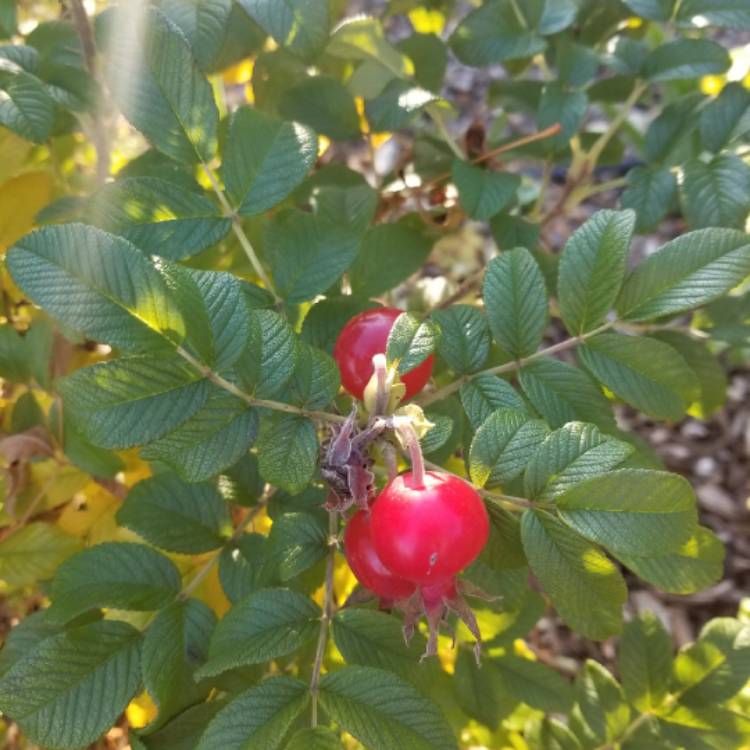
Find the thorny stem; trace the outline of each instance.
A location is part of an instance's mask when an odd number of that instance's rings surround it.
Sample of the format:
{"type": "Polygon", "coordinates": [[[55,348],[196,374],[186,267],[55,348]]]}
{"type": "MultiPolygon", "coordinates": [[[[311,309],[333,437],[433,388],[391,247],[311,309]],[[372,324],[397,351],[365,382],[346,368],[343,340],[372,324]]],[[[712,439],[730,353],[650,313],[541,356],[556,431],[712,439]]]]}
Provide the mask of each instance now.
{"type": "Polygon", "coordinates": [[[530,355],[505,364],[483,370],[471,375],[463,376],[419,400],[421,406],[425,406],[440,400],[460,389],[462,385],[480,375],[498,375],[516,371],[520,369],[528,363],[545,356],[576,347],[588,339],[613,327],[616,322],[610,321],[592,330],[540,350],[530,355]]]}
{"type": "Polygon", "coordinates": [[[224,191],[221,187],[212,168],[204,162],[202,167],[227,217],[231,219],[232,229],[255,272],[266,288],[272,295],[277,304],[283,302],[262,265],[242,225],[240,218],[229,202],[224,191]]]}
{"type": "Polygon", "coordinates": [[[310,683],[311,705],[311,727],[316,727],[318,723],[318,700],[320,677],[327,643],[330,624],[334,612],[333,589],[333,579],[335,552],[338,545],[338,524],[336,512],[330,511],[329,516],[329,536],[328,543],[329,547],[326,566],[323,610],[310,683]]]}
{"type": "MultiPolygon", "coordinates": [[[[263,495],[259,500],[257,504],[247,509],[234,532],[227,543],[230,543],[239,539],[245,532],[248,526],[253,520],[267,505],[275,490],[273,488],[267,487],[263,495]]],[[[226,546],[226,544],[214,553],[211,557],[196,574],[183,588],[180,594],[180,599],[184,600],[189,598],[190,595],[205,579],[219,560],[222,551],[226,546]]]]}

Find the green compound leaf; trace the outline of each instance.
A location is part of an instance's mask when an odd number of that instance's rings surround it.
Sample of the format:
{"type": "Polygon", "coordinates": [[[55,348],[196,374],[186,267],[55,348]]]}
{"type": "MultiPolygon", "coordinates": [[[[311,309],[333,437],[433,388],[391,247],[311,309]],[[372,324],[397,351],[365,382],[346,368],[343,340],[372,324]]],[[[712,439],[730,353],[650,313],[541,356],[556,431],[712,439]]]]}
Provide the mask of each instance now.
{"type": "Polygon", "coordinates": [[[24,237],[7,253],[7,266],[19,287],[37,304],[63,323],[95,340],[105,342],[119,348],[136,351],[174,345],[184,338],[185,324],[162,277],[141,251],[124,239],[83,224],[68,224],[44,227],[24,237]]]}
{"type": "Polygon", "coordinates": [[[591,330],[602,323],[613,306],[619,292],[625,272],[625,266],[635,222],[635,214],[631,211],[600,211],[575,232],[566,243],[559,264],[558,294],[562,319],[571,335],[578,335],[591,330]]]}
{"type": "Polygon", "coordinates": [[[617,305],[619,315],[628,320],[646,320],[679,313],[705,304],[725,293],[743,280],[750,271],[750,242],[744,233],[730,229],[713,228],[694,231],[670,241],[633,270],[624,283],[617,305]]]}
{"type": "Polygon", "coordinates": [[[100,621],[63,632],[45,639],[16,662],[0,681],[0,711],[19,723],[23,732],[32,741],[46,748],[80,748],[96,741],[100,735],[111,727],[138,689],[141,679],[140,661],[141,633],[124,622],[100,621]]]}
{"type": "Polygon", "coordinates": [[[550,500],[583,481],[595,476],[607,473],[627,458],[635,450],[630,444],[603,434],[595,425],[578,422],[570,422],[550,434],[540,446],[526,468],[525,477],[525,488],[528,497],[550,500]]]}
{"type": "Polygon", "coordinates": [[[89,610],[104,607],[138,611],[152,611],[165,606],[179,593],[181,581],[179,571],[171,560],[146,545],[126,542],[105,542],[81,551],[61,565],[50,587],[51,606],[46,617],[52,622],[64,623],[89,610]]]}
{"type": "Polygon", "coordinates": [[[123,449],[150,442],[173,430],[200,410],[207,398],[208,382],[178,358],[160,359],[143,356],[108,361],[79,370],[61,381],[60,389],[66,404],[76,416],[78,425],[89,440],[100,447],[115,449],[123,449]]]}
{"type": "Polygon", "coordinates": [[[655,82],[697,78],[704,75],[724,73],[730,66],[731,60],[727,50],[722,45],[707,39],[690,39],[682,38],[659,46],[646,57],[642,71],[645,78],[655,82]]]}
{"type": "Polygon", "coordinates": [[[170,181],[153,177],[135,177],[118,180],[102,186],[94,196],[86,212],[87,220],[102,229],[126,239],[147,254],[157,255],[173,260],[180,260],[191,256],[215,244],[224,238],[230,230],[231,220],[221,215],[216,205],[202,195],[189,191],[170,181]]]}
{"type": "Polygon", "coordinates": [[[219,115],[210,84],[198,69],[188,42],[178,27],[156,8],[148,8],[141,23],[133,23],[123,17],[121,10],[113,10],[107,24],[118,28],[108,28],[108,46],[104,70],[113,98],[127,119],[158,149],[176,161],[191,163],[210,161],[216,152],[219,115]]]}
{"type": "Polygon", "coordinates": [[[386,356],[389,363],[396,364],[399,374],[405,374],[412,370],[429,357],[433,352],[440,334],[438,329],[434,322],[428,319],[423,321],[411,313],[402,313],[395,321],[388,336],[386,356]]]}
{"type": "Polygon", "coordinates": [[[706,588],[717,582],[723,575],[724,547],[715,534],[703,527],[699,527],[696,531],[677,551],[670,554],[640,557],[618,553],[615,557],[639,577],[666,592],[678,594],[689,594],[706,588]]]}
{"type": "Polygon", "coordinates": [[[150,543],[167,551],[188,554],[199,554],[221,547],[231,532],[231,524],[227,504],[213,485],[208,483],[191,484],[183,481],[174,475],[160,474],[137,483],[131,490],[117,514],[118,523],[134,531],[150,543]]]}
{"type": "Polygon", "coordinates": [[[0,92],[2,92],[2,105],[0,109],[0,125],[4,126],[22,138],[38,143],[43,143],[50,135],[54,121],[55,103],[42,82],[34,75],[27,72],[10,60],[0,58],[0,92]]]}
{"type": "Polygon", "coordinates": [[[316,636],[319,628],[320,609],[305,595],[286,589],[265,589],[252,594],[232,607],[217,626],[211,639],[207,661],[197,672],[197,678],[213,676],[242,665],[258,664],[292,653],[316,636]]]}
{"type": "Polygon", "coordinates": [[[284,121],[249,107],[241,107],[232,114],[224,157],[222,175],[228,191],[240,215],[251,216],[263,212],[283,201],[304,178],[317,157],[317,137],[313,131],[298,123],[284,121]]]}
{"type": "Polygon", "coordinates": [[[677,552],[696,530],[697,516],[695,500],[691,486],[682,476],[665,472],[631,469],[622,469],[582,481],[561,494],[556,501],[563,520],[583,535],[613,552],[629,555],[648,556],[657,550],[661,553],[677,552]]]}
{"type": "Polygon", "coordinates": [[[585,367],[603,384],[623,400],[650,415],[658,418],[675,420],[681,418],[697,395],[699,387],[696,377],[679,354],[669,346],[653,339],[609,333],[594,337],[578,350],[578,356],[585,367]]]}
{"type": "Polygon", "coordinates": [[[513,203],[520,183],[520,176],[509,173],[499,173],[476,166],[468,162],[456,159],[453,163],[452,170],[452,178],[459,192],[459,197],[461,204],[470,217],[482,221],[490,218],[513,203]]]}
{"type": "Polygon", "coordinates": [[[309,686],[299,680],[284,676],[276,676],[267,679],[237,696],[212,719],[200,740],[196,750],[248,750],[253,747],[265,750],[276,750],[281,747],[291,726],[307,705],[309,698],[309,686]]]}
{"type": "Polygon", "coordinates": [[[622,626],[622,608],[627,598],[627,587],[616,566],[595,546],[574,531],[547,514],[527,510],[522,517],[521,528],[524,549],[532,570],[551,599],[562,619],[572,628],[589,638],[601,640],[618,633],[622,626]]]}
{"type": "Polygon", "coordinates": [[[352,666],[326,674],[320,681],[320,700],[324,708],[335,722],[372,750],[391,750],[396,747],[407,747],[411,750],[456,750],[456,742],[448,725],[438,709],[412,686],[404,682],[395,675],[372,667],[352,666]]]}
{"type": "Polygon", "coordinates": [[[473,378],[463,385],[460,390],[461,403],[473,428],[478,429],[492,413],[499,409],[508,408],[526,412],[526,405],[521,397],[508,382],[497,376],[484,374],[473,378]]]}
{"type": "Polygon", "coordinates": [[[532,419],[528,413],[512,409],[499,409],[489,416],[478,429],[471,444],[469,459],[469,468],[472,481],[481,487],[502,485],[520,475],[548,434],[548,429],[545,423],[540,420],[532,419]]]}
{"type": "Polygon", "coordinates": [[[310,419],[292,415],[284,415],[267,422],[261,433],[257,448],[260,473],[267,482],[294,494],[304,489],[311,480],[316,468],[318,456],[318,441],[315,425],[310,419]]]}
{"type": "Polygon", "coordinates": [[[437,344],[437,351],[453,371],[459,374],[465,374],[478,371],[486,364],[491,345],[491,337],[486,318],[480,310],[473,306],[460,304],[445,309],[433,311],[432,316],[440,328],[441,334],[437,344]]]}
{"type": "Polygon", "coordinates": [[[484,299],[488,323],[495,339],[508,353],[517,358],[527,356],[535,352],[540,344],[547,324],[548,304],[545,283],[540,268],[529,251],[524,248],[516,248],[502,253],[489,263],[484,280],[484,299]]]}

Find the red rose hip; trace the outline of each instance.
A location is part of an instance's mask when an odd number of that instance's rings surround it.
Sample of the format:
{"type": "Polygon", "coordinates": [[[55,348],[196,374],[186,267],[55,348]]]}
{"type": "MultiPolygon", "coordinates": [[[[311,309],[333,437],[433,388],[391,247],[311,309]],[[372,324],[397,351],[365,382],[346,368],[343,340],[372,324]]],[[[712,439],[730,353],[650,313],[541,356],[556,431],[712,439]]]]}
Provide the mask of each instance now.
{"type": "Polygon", "coordinates": [[[359,510],[350,519],[347,524],[344,537],[344,548],[348,563],[358,581],[364,586],[382,598],[395,601],[410,597],[414,592],[416,587],[414,583],[396,577],[387,569],[378,556],[373,546],[370,531],[371,512],[364,510],[359,510]]]}
{"type": "Polygon", "coordinates": [[[398,476],[387,485],[376,499],[372,507],[371,532],[375,550],[380,559],[392,574],[421,585],[434,584],[453,577],[472,562],[479,554],[486,543],[489,533],[489,519],[481,497],[473,487],[455,475],[431,471],[424,474],[424,486],[417,486],[410,471],[398,476]]]}
{"type": "MultiPolygon", "coordinates": [[[[374,372],[372,361],[374,355],[386,352],[388,336],[395,321],[402,313],[400,309],[383,307],[367,310],[354,317],[344,326],[335,344],[333,355],[339,367],[342,385],[355,398],[362,400],[365,388],[374,372]]],[[[406,388],[404,400],[409,399],[421,391],[431,376],[434,360],[432,354],[416,367],[400,377],[406,388]]]]}

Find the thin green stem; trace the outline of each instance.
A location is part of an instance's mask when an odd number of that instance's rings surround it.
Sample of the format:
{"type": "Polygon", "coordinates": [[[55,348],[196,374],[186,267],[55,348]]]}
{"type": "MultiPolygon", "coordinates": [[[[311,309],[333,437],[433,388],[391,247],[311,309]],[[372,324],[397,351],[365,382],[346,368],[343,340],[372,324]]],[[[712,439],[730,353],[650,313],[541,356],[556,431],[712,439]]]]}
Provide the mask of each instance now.
{"type": "Polygon", "coordinates": [[[460,389],[462,385],[481,375],[500,375],[517,371],[529,363],[539,358],[574,348],[595,336],[615,326],[615,320],[604,324],[592,330],[540,350],[530,355],[505,364],[486,369],[473,374],[463,376],[419,400],[419,404],[423,407],[444,398],[460,389]]]}
{"type": "Polygon", "coordinates": [[[202,163],[203,169],[227,217],[231,219],[232,229],[256,274],[266,288],[272,295],[276,303],[282,303],[283,301],[277,292],[270,278],[263,267],[243,227],[239,216],[231,205],[212,168],[207,163],[202,163]]]}
{"type": "Polygon", "coordinates": [[[443,139],[457,158],[463,160],[465,157],[462,151],[451,134],[448,130],[444,121],[442,114],[435,105],[428,105],[425,110],[429,115],[435,124],[443,139]]]}
{"type": "Polygon", "coordinates": [[[252,406],[298,415],[325,422],[344,422],[346,417],[332,413],[315,410],[309,410],[289,404],[272,400],[256,398],[242,390],[233,383],[202,363],[182,347],[177,347],[176,352],[203,376],[219,387],[252,406]]]}
{"type": "Polygon", "coordinates": [[[333,580],[335,553],[338,543],[338,520],[335,512],[329,512],[329,535],[328,542],[329,548],[327,557],[324,590],[324,600],[321,621],[310,683],[311,705],[311,727],[316,727],[318,723],[318,698],[321,673],[327,644],[330,625],[334,613],[333,588],[333,580]]]}

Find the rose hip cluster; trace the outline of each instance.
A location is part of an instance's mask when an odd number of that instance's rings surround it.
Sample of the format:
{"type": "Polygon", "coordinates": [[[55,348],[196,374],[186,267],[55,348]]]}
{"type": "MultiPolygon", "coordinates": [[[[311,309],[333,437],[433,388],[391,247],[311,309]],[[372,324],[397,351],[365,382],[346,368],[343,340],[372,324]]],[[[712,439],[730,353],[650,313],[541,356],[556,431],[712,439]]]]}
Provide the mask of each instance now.
{"type": "MultiPolygon", "coordinates": [[[[405,633],[409,638],[421,614],[426,614],[430,629],[427,654],[436,653],[438,628],[448,609],[457,612],[480,642],[475,617],[459,592],[464,585],[456,576],[476,559],[487,541],[489,530],[488,516],[482,499],[472,486],[453,474],[422,470],[421,456],[412,470],[393,478],[366,508],[359,508],[348,521],[344,538],[345,553],[351,569],[360,583],[379,597],[383,607],[397,606],[405,612],[405,633]]],[[[391,308],[377,308],[357,315],[344,327],[335,346],[334,355],[340,369],[342,384],[353,397],[361,399],[374,370],[372,357],[385,352],[389,332],[401,311],[391,308]]],[[[400,378],[406,387],[405,398],[410,398],[422,389],[431,375],[433,362],[431,357],[400,378]]]]}

